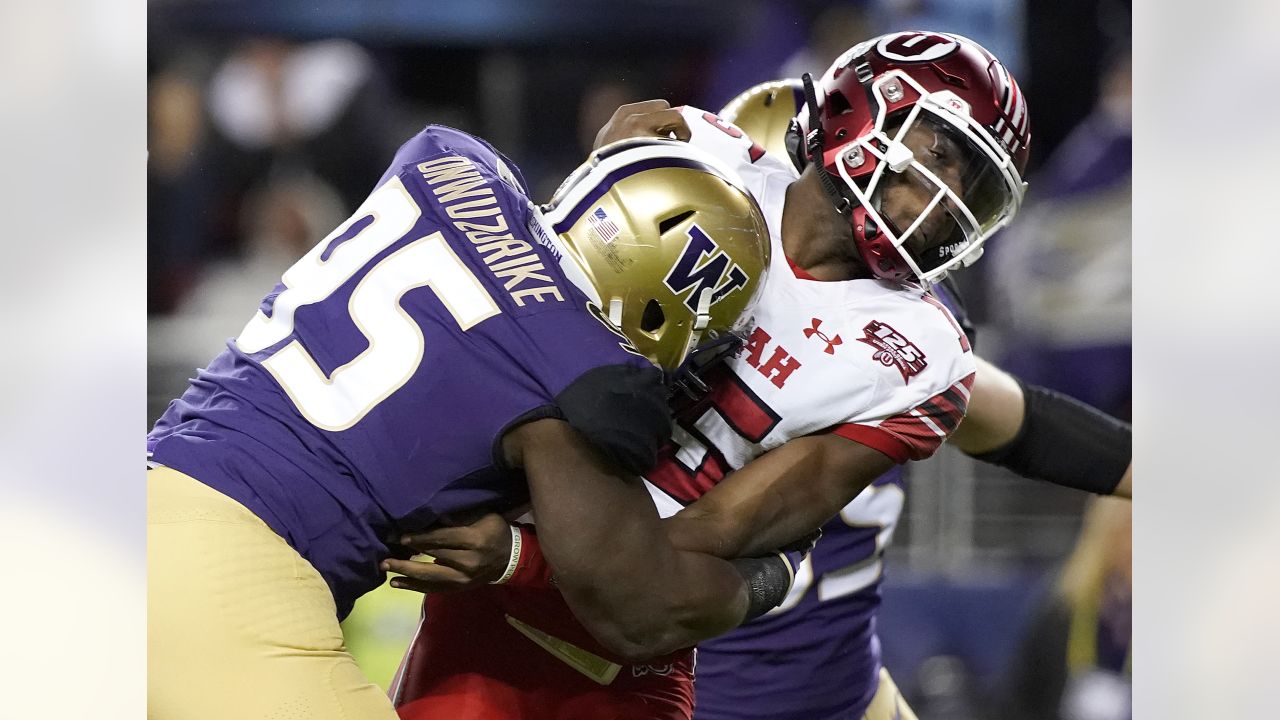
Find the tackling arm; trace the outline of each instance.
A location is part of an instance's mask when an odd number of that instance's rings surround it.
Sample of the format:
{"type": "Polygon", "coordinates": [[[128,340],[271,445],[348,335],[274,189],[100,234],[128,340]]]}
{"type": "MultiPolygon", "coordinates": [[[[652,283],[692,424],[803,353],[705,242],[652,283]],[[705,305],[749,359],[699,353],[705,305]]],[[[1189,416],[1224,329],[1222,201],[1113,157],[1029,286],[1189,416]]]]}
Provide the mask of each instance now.
{"type": "Polygon", "coordinates": [[[678,547],[728,557],[760,554],[789,544],[814,532],[895,463],[888,456],[852,440],[829,433],[793,439],[733,472],[689,507],[665,521],[671,542],[678,547]]]}
{"type": "Polygon", "coordinates": [[[568,424],[558,420],[538,420],[509,431],[503,442],[510,463],[525,468],[542,548],[556,572],[557,584],[575,615],[600,642],[629,661],[648,658],[691,645],[735,627],[755,609],[746,574],[729,562],[698,553],[676,551],[668,539],[647,493],[638,481],[623,478],[601,453],[568,424]]]}
{"type": "Polygon", "coordinates": [[[977,459],[1006,467],[1023,476],[1100,494],[1132,498],[1131,426],[1091,407],[1045,388],[1026,385],[989,362],[976,357],[978,367],[966,416],[949,440],[952,444],[977,459]]]}

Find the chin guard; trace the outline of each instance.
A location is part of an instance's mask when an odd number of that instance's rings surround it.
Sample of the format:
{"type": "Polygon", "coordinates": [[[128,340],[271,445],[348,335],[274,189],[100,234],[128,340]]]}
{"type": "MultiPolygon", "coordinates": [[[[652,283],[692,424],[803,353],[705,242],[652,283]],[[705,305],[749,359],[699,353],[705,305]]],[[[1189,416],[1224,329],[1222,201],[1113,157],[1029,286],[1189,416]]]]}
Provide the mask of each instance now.
{"type": "Polygon", "coordinates": [[[691,400],[696,401],[701,400],[710,391],[707,383],[702,379],[708,370],[739,350],[746,341],[739,333],[731,332],[707,342],[692,350],[686,359],[674,373],[668,374],[667,385],[674,392],[679,392],[691,400]]]}

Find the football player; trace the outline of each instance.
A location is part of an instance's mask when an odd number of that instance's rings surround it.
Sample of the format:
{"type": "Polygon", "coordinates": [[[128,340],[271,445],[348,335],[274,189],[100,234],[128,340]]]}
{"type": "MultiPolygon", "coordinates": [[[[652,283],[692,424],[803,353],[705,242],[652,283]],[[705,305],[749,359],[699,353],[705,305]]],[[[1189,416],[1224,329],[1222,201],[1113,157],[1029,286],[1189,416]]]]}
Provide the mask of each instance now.
{"type": "MultiPolygon", "coordinates": [[[[900,713],[903,719],[914,717],[878,660],[876,625],[883,556],[903,507],[903,483],[897,470],[879,478],[824,527],[822,539],[800,569],[799,579],[782,608],[731,633],[699,644],[696,719],[865,717],[874,720],[900,713]]],[[[974,457],[1008,467],[1021,475],[1104,495],[1131,496],[1130,426],[1051,390],[1026,384],[977,356],[977,371],[966,417],[947,441],[974,457]]],[[[786,157],[787,126],[804,107],[803,83],[797,79],[763,83],[744,92],[720,110],[719,117],[737,126],[776,156],[786,157]]],[[[965,325],[957,291],[946,282],[933,290],[965,325]]]]}
{"type": "Polygon", "coordinates": [[[457,513],[533,507],[565,601],[600,643],[621,657],[652,656],[726,630],[776,605],[788,588],[791,572],[781,557],[726,560],[673,549],[636,474],[648,470],[670,432],[663,371],[676,371],[692,348],[725,334],[752,303],[768,264],[767,232],[758,208],[731,173],[703,151],[673,140],[636,139],[602,148],[564,184],[561,210],[551,224],[531,202],[518,169],[478,137],[431,125],[400,148],[390,167],[357,212],[291,267],[240,333],[167,409],[148,436],[149,705],[152,716],[168,718],[395,718],[394,708],[345,651],[339,624],[358,596],[380,585],[386,571],[417,564],[393,539],[457,513]]]}
{"type": "MultiPolygon", "coordinates": [[[[1021,201],[1028,129],[1025,105],[1014,82],[990,54],[965,38],[931,33],[898,33],[861,44],[844,55],[824,76],[813,131],[804,112],[793,135],[806,138],[801,175],[715,115],[655,101],[622,107],[601,133],[600,142],[636,135],[673,133],[733,164],[763,207],[775,246],[772,267],[747,345],[724,367],[712,372],[709,395],[681,414],[663,463],[646,477],[660,509],[669,514],[694,503],[668,524],[678,544],[724,553],[772,547],[813,529],[835,514],[879,474],[895,463],[929,456],[957,425],[968,401],[975,363],[967,339],[924,285],[977,258],[985,239],[1011,219],[1021,201]]],[[[583,694],[626,695],[618,677],[666,676],[675,696],[688,679],[689,658],[626,666],[581,645],[582,634],[552,616],[551,601],[511,587],[457,598],[429,596],[425,622],[407,659],[398,697],[405,718],[430,717],[443,697],[471,694],[474,717],[570,717],[570,700],[583,694]],[[445,630],[450,611],[478,617],[489,611],[505,614],[516,630],[564,661],[560,666],[528,662],[518,669],[462,649],[467,661],[453,662],[462,641],[445,630]],[[501,707],[479,699],[500,697],[501,707]]],[[[878,650],[863,613],[859,618],[862,642],[834,682],[841,686],[795,716],[863,712],[879,684],[878,650]]],[[[878,527],[850,548],[863,556],[815,595],[848,597],[879,582],[878,554],[888,532],[878,527]]],[[[900,480],[883,476],[844,522],[866,525],[901,508],[900,480]]],[[[450,542],[467,529],[408,539],[422,550],[449,548],[455,563],[485,566],[477,535],[468,535],[468,546],[450,542]]],[[[750,704],[765,687],[783,686],[795,678],[775,672],[759,687],[741,688],[750,704]]],[[[425,569],[418,590],[450,587],[435,569],[425,569]]],[[[530,577],[546,582],[550,569],[525,554],[530,577]]],[[[777,717],[780,707],[760,702],[736,711],[777,717]]],[[[1023,424],[1022,417],[991,412],[1000,431],[1023,424]]],[[[835,633],[816,649],[834,657],[846,636],[835,633]]],[[[616,717],[645,717],[643,705],[629,712],[621,702],[610,708],[616,717]]],[[[797,578],[806,588],[815,574],[816,557],[797,578]]],[[[520,637],[501,627],[502,642],[520,646],[520,637]]],[[[997,375],[995,392],[1003,398],[1007,376],[997,375]]],[[[682,717],[679,707],[650,717],[682,717]]]]}

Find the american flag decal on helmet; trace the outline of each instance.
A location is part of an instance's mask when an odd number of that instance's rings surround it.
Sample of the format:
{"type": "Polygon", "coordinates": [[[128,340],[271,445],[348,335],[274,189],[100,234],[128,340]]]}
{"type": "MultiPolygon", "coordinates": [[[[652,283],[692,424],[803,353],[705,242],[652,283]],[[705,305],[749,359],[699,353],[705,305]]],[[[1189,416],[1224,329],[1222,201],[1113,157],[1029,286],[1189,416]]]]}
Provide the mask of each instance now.
{"type": "Polygon", "coordinates": [[[612,242],[620,233],[620,229],[616,223],[608,217],[608,215],[603,207],[599,207],[593,212],[588,215],[587,220],[590,226],[592,227],[603,242],[608,243],[612,242]]]}

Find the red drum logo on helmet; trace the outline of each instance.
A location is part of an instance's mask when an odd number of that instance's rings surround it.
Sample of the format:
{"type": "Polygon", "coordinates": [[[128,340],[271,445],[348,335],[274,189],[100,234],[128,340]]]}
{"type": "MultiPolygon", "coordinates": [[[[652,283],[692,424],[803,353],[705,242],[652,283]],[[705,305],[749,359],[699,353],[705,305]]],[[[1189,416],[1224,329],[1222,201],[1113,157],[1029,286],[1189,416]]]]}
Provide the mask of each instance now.
{"type": "Polygon", "coordinates": [[[930,62],[943,58],[959,49],[960,44],[953,39],[945,36],[931,33],[907,32],[885,36],[877,43],[877,51],[885,57],[902,62],[930,62]]]}

